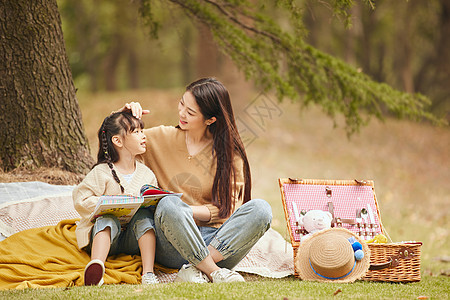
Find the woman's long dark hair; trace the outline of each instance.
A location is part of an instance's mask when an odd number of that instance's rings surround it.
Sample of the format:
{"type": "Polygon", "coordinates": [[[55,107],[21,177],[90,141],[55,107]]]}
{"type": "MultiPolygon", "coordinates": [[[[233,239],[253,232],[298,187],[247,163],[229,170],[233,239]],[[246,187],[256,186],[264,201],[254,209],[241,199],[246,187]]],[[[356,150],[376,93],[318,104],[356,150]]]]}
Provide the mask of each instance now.
{"type": "Polygon", "coordinates": [[[133,132],[136,128],[143,129],[144,125],[143,121],[132,116],[131,111],[126,111],[122,112],[115,112],[105,118],[98,132],[99,150],[97,156],[97,165],[101,163],[107,163],[111,170],[114,179],[120,186],[122,194],[124,189],[112,164],[119,160],[119,155],[114,146],[111,138],[116,135],[125,135],[126,133],[133,132]]]}
{"type": "Polygon", "coordinates": [[[213,153],[217,163],[217,167],[212,190],[212,204],[216,205],[219,209],[219,216],[223,218],[228,217],[234,208],[234,201],[232,201],[233,191],[236,191],[235,187],[236,177],[236,169],[234,165],[234,154],[239,155],[243,161],[244,183],[244,203],[251,199],[251,177],[249,164],[244,147],[237,128],[228,91],[219,81],[214,78],[203,78],[194,82],[187,86],[186,90],[192,93],[205,119],[215,117],[216,121],[207,127],[213,137],[213,153]]]}

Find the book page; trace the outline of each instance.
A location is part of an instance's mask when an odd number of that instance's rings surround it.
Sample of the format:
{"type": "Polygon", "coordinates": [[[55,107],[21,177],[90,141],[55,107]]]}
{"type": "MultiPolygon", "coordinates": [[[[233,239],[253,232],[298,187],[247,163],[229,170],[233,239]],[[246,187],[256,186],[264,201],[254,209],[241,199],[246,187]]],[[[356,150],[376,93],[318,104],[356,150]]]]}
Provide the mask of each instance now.
{"type": "Polygon", "coordinates": [[[94,212],[92,213],[90,218],[91,222],[95,222],[96,218],[103,215],[112,215],[116,216],[121,224],[125,224],[129,222],[133,216],[140,207],[143,201],[143,198],[123,195],[104,195],[106,196],[101,196],[94,212]]]}

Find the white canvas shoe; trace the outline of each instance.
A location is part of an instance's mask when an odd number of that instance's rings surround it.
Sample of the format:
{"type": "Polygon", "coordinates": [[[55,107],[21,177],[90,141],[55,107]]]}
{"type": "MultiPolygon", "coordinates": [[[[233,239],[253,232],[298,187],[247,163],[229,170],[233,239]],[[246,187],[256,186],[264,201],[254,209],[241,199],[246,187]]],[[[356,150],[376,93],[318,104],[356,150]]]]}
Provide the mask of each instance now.
{"type": "Polygon", "coordinates": [[[210,274],[212,279],[213,279],[213,283],[237,282],[245,282],[245,280],[238,272],[230,270],[225,268],[220,268],[222,269],[214,271],[210,274]]]}
{"type": "Polygon", "coordinates": [[[144,285],[156,284],[160,283],[157,277],[154,273],[150,272],[147,273],[143,275],[142,275],[141,279],[141,283],[144,285]]]}
{"type": "Polygon", "coordinates": [[[209,278],[203,273],[194,266],[190,264],[186,264],[181,267],[181,268],[178,273],[176,278],[175,278],[174,282],[184,282],[203,283],[207,283],[209,282],[209,278]]]}

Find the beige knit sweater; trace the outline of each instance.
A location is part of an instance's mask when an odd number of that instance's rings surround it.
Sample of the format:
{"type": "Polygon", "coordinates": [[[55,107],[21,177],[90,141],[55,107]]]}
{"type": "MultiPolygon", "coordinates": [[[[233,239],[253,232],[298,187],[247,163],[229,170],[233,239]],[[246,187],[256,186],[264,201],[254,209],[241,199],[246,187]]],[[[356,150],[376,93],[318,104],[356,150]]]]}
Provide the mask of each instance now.
{"type": "MultiPolygon", "coordinates": [[[[209,222],[197,222],[199,226],[219,227],[226,221],[218,216],[219,209],[212,204],[212,190],[213,182],[216,170],[216,163],[212,153],[212,143],[208,145],[196,155],[190,157],[186,145],[186,136],[185,131],[171,126],[159,126],[143,130],[147,139],[147,151],[141,156],[145,163],[155,172],[160,187],[176,192],[183,193],[182,200],[189,205],[205,205],[210,211],[211,218],[209,222]]],[[[236,210],[242,203],[244,194],[243,190],[244,186],[242,159],[236,155],[234,163],[237,170],[236,187],[234,200],[236,210]]]]}
{"type": "MultiPolygon", "coordinates": [[[[81,250],[89,244],[90,235],[93,224],[89,220],[90,215],[96,207],[99,197],[103,195],[117,195],[122,194],[119,184],[114,179],[110,169],[105,162],[96,166],[88,173],[83,181],[72,192],[74,207],[81,216],[81,220],[77,223],[76,234],[78,246],[81,250]]],[[[145,184],[157,185],[157,181],[153,172],[142,163],[137,162],[135,172],[129,184],[116,169],[116,171],[121,183],[124,188],[124,194],[136,196],[140,196],[140,188],[145,184]]]]}

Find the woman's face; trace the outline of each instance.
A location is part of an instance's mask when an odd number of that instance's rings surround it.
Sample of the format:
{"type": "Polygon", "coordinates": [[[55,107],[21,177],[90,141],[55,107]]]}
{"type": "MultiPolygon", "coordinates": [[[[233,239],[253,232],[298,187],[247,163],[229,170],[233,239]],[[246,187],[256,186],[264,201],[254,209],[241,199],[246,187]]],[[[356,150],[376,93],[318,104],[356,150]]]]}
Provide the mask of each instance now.
{"type": "Polygon", "coordinates": [[[206,121],[194,97],[190,91],[185,92],[178,105],[179,117],[179,125],[181,129],[186,130],[191,130],[195,131],[200,130],[205,130],[207,126],[206,121]]]}

